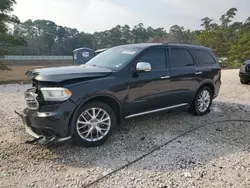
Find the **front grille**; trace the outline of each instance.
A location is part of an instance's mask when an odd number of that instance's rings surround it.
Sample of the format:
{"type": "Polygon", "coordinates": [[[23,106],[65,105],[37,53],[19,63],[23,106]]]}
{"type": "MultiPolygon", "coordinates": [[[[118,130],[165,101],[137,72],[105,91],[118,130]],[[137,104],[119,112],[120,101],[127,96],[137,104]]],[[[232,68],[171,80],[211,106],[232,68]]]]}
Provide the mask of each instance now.
{"type": "Polygon", "coordinates": [[[37,100],[37,94],[33,91],[36,89],[30,89],[26,91],[25,94],[25,99],[28,109],[34,110],[38,110],[39,108],[39,104],[37,100]]]}

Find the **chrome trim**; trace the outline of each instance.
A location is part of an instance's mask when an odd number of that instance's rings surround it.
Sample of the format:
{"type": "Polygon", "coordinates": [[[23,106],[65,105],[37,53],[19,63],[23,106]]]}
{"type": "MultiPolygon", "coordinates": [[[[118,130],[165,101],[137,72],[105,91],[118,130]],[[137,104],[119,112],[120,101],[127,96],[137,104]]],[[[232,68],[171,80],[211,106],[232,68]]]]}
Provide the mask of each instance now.
{"type": "Polygon", "coordinates": [[[171,77],[169,76],[165,76],[161,77],[161,79],[167,79],[171,77]]]}
{"type": "Polygon", "coordinates": [[[59,138],[55,141],[57,142],[63,142],[71,139],[72,137],[70,135],[69,137],[59,138]]]}
{"type": "Polygon", "coordinates": [[[27,90],[25,93],[25,99],[28,109],[34,110],[38,110],[39,108],[39,104],[36,98],[37,96],[37,94],[31,91],[27,90]]]}
{"type": "Polygon", "coordinates": [[[130,115],[124,118],[126,119],[134,117],[148,114],[161,111],[167,110],[180,107],[185,106],[189,105],[187,104],[189,103],[185,103],[177,105],[167,107],[154,110],[144,112],[130,115]]]}
{"type": "Polygon", "coordinates": [[[25,129],[27,133],[31,136],[35,138],[39,138],[44,136],[42,136],[37,134],[29,127],[25,124],[24,127],[25,125],[25,129]]]}
{"type": "Polygon", "coordinates": [[[48,117],[55,116],[58,114],[54,112],[36,112],[32,115],[35,117],[48,117]]]}
{"type": "MultiPolygon", "coordinates": [[[[25,129],[28,134],[33,137],[39,139],[37,138],[41,138],[48,139],[42,135],[39,135],[32,130],[31,128],[26,125],[25,124],[25,129]]],[[[59,142],[63,142],[71,139],[73,137],[69,136],[67,137],[60,138],[56,137],[54,137],[49,141],[54,141],[58,143],[59,142]]]]}
{"type": "Polygon", "coordinates": [[[138,71],[149,72],[151,71],[151,64],[147,62],[138,62],[136,66],[136,70],[138,71]]]}
{"type": "Polygon", "coordinates": [[[194,74],[199,75],[203,74],[203,72],[197,72],[194,74]]]}

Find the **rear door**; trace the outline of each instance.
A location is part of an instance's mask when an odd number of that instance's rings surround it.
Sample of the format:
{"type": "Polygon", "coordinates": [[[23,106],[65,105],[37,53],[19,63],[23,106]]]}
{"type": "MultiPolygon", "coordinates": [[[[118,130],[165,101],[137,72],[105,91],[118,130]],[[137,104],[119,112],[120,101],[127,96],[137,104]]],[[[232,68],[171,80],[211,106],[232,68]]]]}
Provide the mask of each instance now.
{"type": "Polygon", "coordinates": [[[195,92],[199,85],[198,71],[196,62],[189,48],[181,47],[170,47],[170,61],[171,73],[171,77],[170,82],[171,80],[172,100],[172,105],[176,105],[186,103],[190,103],[192,100],[195,94],[195,92]]]}
{"type": "Polygon", "coordinates": [[[220,66],[217,63],[215,58],[211,52],[202,50],[200,49],[192,49],[192,53],[193,52],[195,57],[197,60],[199,68],[199,74],[200,79],[205,80],[205,79],[209,79],[214,80],[214,76],[217,75],[219,70],[220,70],[220,66]]]}
{"type": "Polygon", "coordinates": [[[217,95],[219,91],[221,83],[221,70],[220,66],[217,61],[215,55],[210,50],[192,49],[192,51],[194,55],[197,60],[198,66],[198,76],[200,81],[205,81],[214,84],[215,89],[214,94],[216,94],[217,95]]]}

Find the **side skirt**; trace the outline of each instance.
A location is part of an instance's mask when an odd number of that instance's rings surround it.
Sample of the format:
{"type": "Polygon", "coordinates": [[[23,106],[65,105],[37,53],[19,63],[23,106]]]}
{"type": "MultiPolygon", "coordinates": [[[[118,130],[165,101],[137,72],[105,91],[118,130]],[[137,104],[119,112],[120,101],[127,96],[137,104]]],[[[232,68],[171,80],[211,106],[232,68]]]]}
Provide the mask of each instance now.
{"type": "Polygon", "coordinates": [[[147,111],[135,114],[130,115],[125,117],[125,119],[127,119],[135,117],[144,115],[157,112],[168,110],[181,107],[187,106],[190,104],[186,103],[184,103],[182,104],[176,105],[163,108],[153,110],[149,111],[147,111]]]}

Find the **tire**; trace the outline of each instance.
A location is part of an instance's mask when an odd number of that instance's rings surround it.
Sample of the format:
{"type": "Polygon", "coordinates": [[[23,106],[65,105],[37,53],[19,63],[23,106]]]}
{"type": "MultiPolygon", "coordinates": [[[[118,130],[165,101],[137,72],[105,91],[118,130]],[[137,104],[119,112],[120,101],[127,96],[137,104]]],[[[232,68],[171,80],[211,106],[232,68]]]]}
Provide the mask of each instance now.
{"type": "Polygon", "coordinates": [[[240,79],[241,84],[249,84],[250,81],[248,80],[240,79]]]}
{"type": "Polygon", "coordinates": [[[74,122],[75,122],[74,128],[73,139],[75,143],[81,145],[85,147],[96,147],[102,145],[108,140],[111,135],[114,128],[117,124],[117,119],[115,114],[113,110],[110,106],[105,103],[99,102],[92,102],[85,104],[79,111],[74,122]]]}
{"type": "Polygon", "coordinates": [[[204,87],[203,87],[198,91],[192,104],[189,110],[195,115],[200,116],[202,116],[210,112],[210,108],[212,104],[212,98],[213,100],[212,93],[213,93],[211,88],[206,86],[204,87]],[[209,95],[208,99],[204,98],[204,94],[208,94],[205,96],[209,95]],[[203,107],[201,103],[201,102],[198,101],[203,100],[204,100],[203,107]]]}

